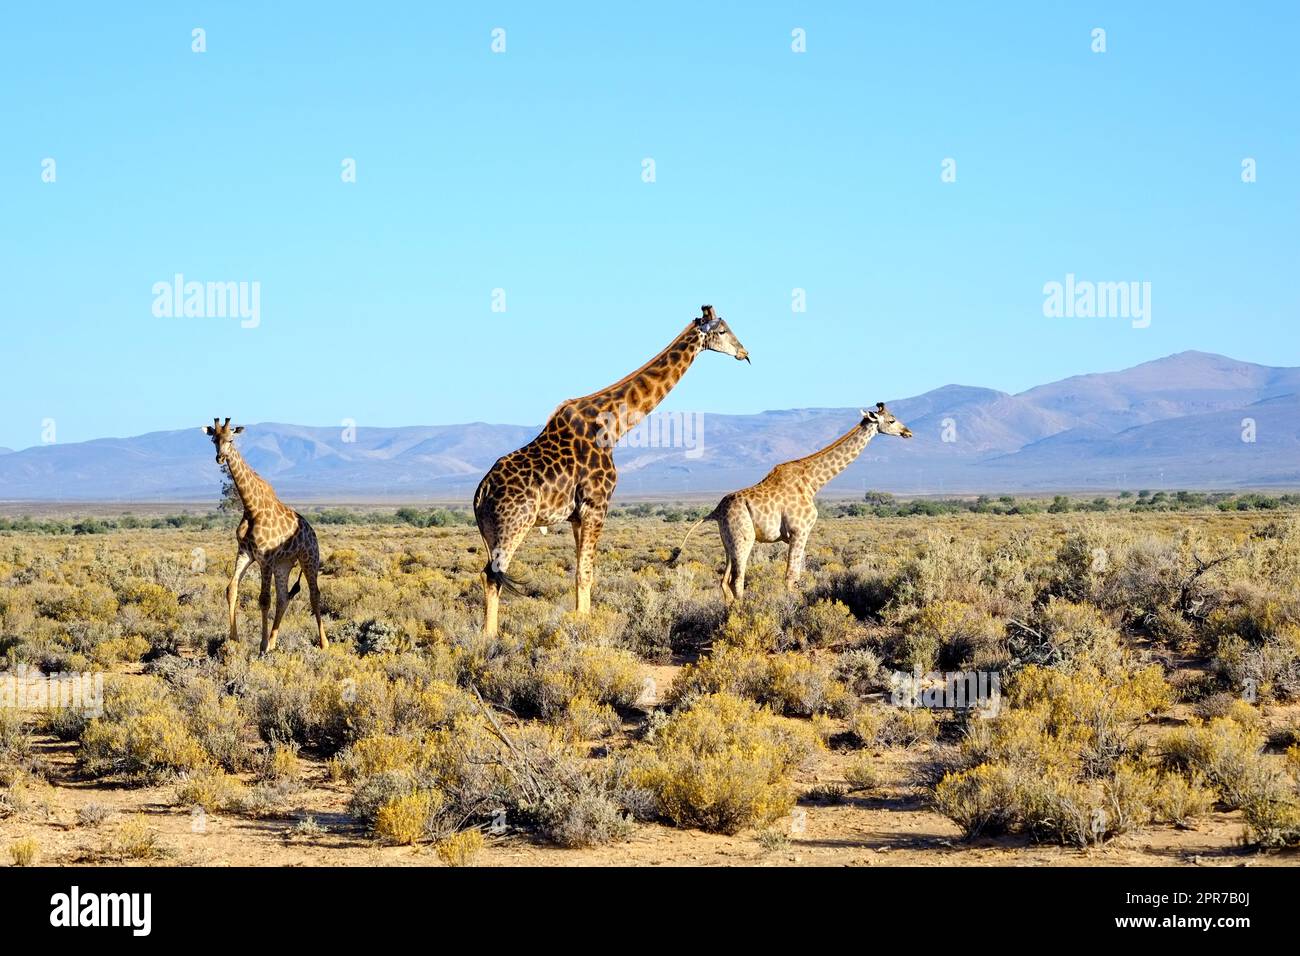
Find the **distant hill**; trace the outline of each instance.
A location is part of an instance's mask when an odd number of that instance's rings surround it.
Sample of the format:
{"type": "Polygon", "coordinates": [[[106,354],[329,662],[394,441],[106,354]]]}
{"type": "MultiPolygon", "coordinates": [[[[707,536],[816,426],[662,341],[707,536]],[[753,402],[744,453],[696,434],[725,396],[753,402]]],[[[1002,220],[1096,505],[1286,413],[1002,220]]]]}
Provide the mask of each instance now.
{"type": "MultiPolygon", "coordinates": [[[[1013,395],[986,388],[951,384],[917,396],[888,400],[891,408],[917,435],[910,442],[882,435],[827,490],[844,495],[874,488],[906,494],[1140,488],[1199,488],[1300,485],[1300,368],[1272,368],[1193,350],[1120,371],[1076,376],[1013,395]]],[[[248,461],[289,500],[465,498],[497,457],[531,440],[540,425],[467,424],[358,429],[350,442],[339,428],[265,423],[249,425],[240,445],[248,461]]],[[[210,445],[196,427],[132,437],[43,446],[0,454],[0,500],[213,500],[221,483],[210,445]]],[[[700,442],[692,447],[638,447],[639,432],[617,451],[621,494],[666,496],[725,491],[756,481],[776,463],[810,453],[848,430],[859,418],[857,407],[768,410],[752,415],[705,415],[700,442]]]]}

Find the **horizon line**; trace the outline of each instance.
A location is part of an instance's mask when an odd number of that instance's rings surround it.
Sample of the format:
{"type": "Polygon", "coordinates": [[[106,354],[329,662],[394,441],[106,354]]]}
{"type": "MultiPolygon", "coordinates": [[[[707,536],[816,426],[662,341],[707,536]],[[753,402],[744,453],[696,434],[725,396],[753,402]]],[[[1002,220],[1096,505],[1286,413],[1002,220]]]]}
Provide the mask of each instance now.
{"type": "MultiPolygon", "coordinates": [[[[1199,355],[1224,359],[1238,364],[1276,370],[1300,367],[1284,365],[1269,365],[1236,358],[1221,353],[1189,348],[1173,352],[1116,369],[1076,373],[1013,392],[989,386],[949,382],[910,396],[885,399],[886,403],[908,401],[953,388],[977,389],[1011,397],[1019,397],[1039,388],[1083,377],[1118,374],[1158,362],[1187,355],[1199,355]]],[[[19,454],[38,449],[106,441],[123,441],[155,435],[171,434],[202,426],[183,425],[177,427],[114,435],[104,435],[68,442],[37,443],[19,448],[0,447],[4,455],[19,454]]],[[[452,428],[482,425],[490,427],[541,428],[549,417],[537,423],[499,422],[480,420],[438,423],[414,423],[390,425],[354,425],[357,429],[382,430],[396,430],[414,428],[452,428]]],[[[865,407],[861,402],[841,405],[816,405],[779,408],[771,407],[755,411],[729,412],[710,412],[706,414],[734,417],[751,417],[774,413],[829,410],[865,407]]],[[[340,424],[308,424],[270,419],[250,423],[244,427],[284,426],[307,429],[338,429],[340,424]]],[[[697,414],[700,410],[678,410],[697,414]]]]}

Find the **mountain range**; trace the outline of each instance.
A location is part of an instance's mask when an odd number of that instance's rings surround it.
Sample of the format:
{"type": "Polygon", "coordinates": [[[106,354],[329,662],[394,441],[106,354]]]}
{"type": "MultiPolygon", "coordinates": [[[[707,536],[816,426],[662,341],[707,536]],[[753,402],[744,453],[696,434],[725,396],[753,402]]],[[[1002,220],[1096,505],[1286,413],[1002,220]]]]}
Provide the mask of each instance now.
{"type": "MultiPolygon", "coordinates": [[[[974,386],[948,385],[917,396],[890,400],[887,405],[916,435],[911,441],[879,435],[855,462],[825,489],[831,495],[856,495],[869,488],[904,494],[938,494],[1180,488],[1300,487],[1300,368],[1264,366],[1191,350],[1116,372],[1075,376],[1014,394],[974,386]]],[[[274,423],[249,425],[239,444],[246,458],[289,501],[466,501],[495,458],[529,441],[541,426],[480,423],[343,429],[274,423]]],[[[858,407],[776,410],[747,415],[706,414],[684,418],[687,447],[657,447],[643,425],[615,452],[620,471],[620,496],[669,498],[731,490],[757,480],[776,463],[811,453],[847,431],[859,418],[858,407]]],[[[209,443],[194,426],[181,430],[0,451],[0,500],[93,501],[199,501],[215,499],[222,479],[209,443]]],[[[681,422],[666,414],[651,423],[660,434],[681,422]]]]}

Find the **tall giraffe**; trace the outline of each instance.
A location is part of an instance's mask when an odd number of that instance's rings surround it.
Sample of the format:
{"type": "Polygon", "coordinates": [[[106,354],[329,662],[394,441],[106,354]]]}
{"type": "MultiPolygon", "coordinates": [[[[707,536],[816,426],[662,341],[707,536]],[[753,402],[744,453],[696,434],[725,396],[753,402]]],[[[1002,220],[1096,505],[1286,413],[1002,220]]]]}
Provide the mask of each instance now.
{"type": "Polygon", "coordinates": [[[303,575],[307,578],[311,606],[318,627],[318,644],[322,649],[328,646],[320,608],[320,596],[317,579],[321,561],[315,533],[306,519],[280,501],[269,484],[248,465],[234,446],[234,437],[245,430],[243,426],[230,427],[228,417],[223,424],[215,417],[212,426],[202,427],[216,448],[216,462],[228,468],[244,508],[244,514],[236,532],[238,550],[232,578],[227,589],[230,642],[237,641],[238,586],[243,575],[255,561],[261,569],[260,607],[262,614],[262,639],[260,651],[264,655],[275,647],[279,630],[288,602],[299,591],[303,575]],[[271,580],[276,584],[276,604],[273,623],[269,622],[271,580]],[[295,564],[301,568],[298,580],[290,591],[287,580],[295,564]]]}
{"type": "Polygon", "coordinates": [[[704,305],[701,316],[693,321],[648,363],[602,391],[563,402],[549,418],[539,435],[529,444],[499,459],[479,484],[474,499],[475,517],[489,556],[482,575],[485,595],[484,632],[497,633],[500,590],[518,588],[507,572],[513,556],[531,528],[569,520],[576,544],[575,607],[580,614],[589,612],[595,553],[617,477],[612,451],[619,438],[638,423],[663,400],[702,351],[715,351],[748,361],[748,353],[711,305],[704,305]]]}
{"type": "Polygon", "coordinates": [[[807,457],[779,464],[757,484],[727,495],[711,513],[692,526],[669,560],[670,565],[678,560],[691,534],[704,521],[717,520],[726,556],[726,564],[722,580],[724,598],[729,601],[743,597],[747,564],[754,543],[783,541],[789,544],[786,578],[786,588],[794,589],[802,572],[808,537],[817,519],[815,495],[828,482],[851,464],[877,433],[912,438],[912,432],[889,412],[884,403],[878,403],[875,410],[862,410],[862,419],[854,428],[825,448],[807,457]]]}

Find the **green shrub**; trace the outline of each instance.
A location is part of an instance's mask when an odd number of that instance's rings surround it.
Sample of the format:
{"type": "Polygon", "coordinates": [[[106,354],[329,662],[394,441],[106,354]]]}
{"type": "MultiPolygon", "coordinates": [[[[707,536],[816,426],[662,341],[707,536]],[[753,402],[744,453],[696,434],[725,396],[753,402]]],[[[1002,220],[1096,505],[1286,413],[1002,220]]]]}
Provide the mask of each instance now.
{"type": "Polygon", "coordinates": [[[90,775],[121,774],[131,778],[153,780],[170,773],[194,770],[207,765],[211,759],[187,727],[185,716],[160,682],[149,676],[110,682],[105,689],[104,715],[87,721],[82,731],[78,756],[83,769],[90,775]]]}
{"type": "Polygon", "coordinates": [[[1213,719],[1207,723],[1198,722],[1169,734],[1164,741],[1164,758],[1170,768],[1202,776],[1215,791],[1223,804],[1231,810],[1250,805],[1259,795],[1270,792],[1276,774],[1263,755],[1264,736],[1257,723],[1237,712],[1232,716],[1213,719]]]}
{"type": "Polygon", "coordinates": [[[775,715],[742,698],[726,693],[700,696],[689,709],[673,715],[655,735],[653,742],[642,746],[633,781],[655,793],[662,814],[677,825],[732,834],[746,827],[766,825],[791,810],[794,802],[791,775],[821,744],[807,727],[775,715]]]}
{"type": "Polygon", "coordinates": [[[709,656],[685,667],[669,690],[668,701],[674,704],[688,701],[699,695],[726,693],[744,697],[788,715],[807,716],[817,713],[843,713],[849,705],[847,690],[834,676],[834,662],[815,659],[793,652],[770,655],[741,647],[719,644],[709,656]]]}

